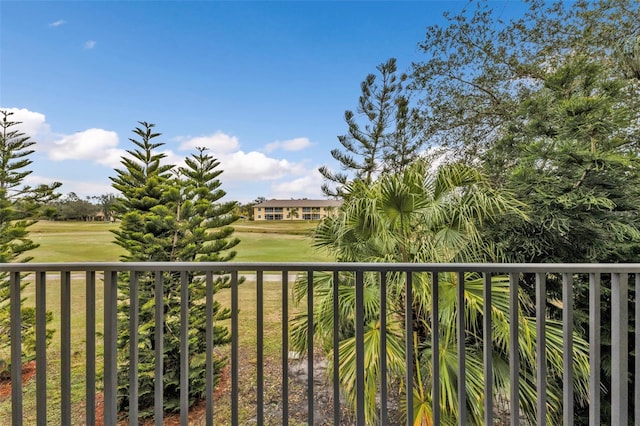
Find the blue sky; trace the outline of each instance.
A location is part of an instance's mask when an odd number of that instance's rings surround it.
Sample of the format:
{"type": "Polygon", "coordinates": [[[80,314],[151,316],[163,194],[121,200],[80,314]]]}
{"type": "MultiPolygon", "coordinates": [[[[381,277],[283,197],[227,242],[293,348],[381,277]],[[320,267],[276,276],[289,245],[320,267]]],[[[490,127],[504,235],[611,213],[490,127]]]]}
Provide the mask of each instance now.
{"type": "MultiPolygon", "coordinates": [[[[169,163],[178,164],[197,146],[206,146],[221,163],[223,188],[228,192],[227,199],[248,202],[260,196],[268,198],[321,198],[319,166],[337,167],[329,151],[340,146],[336,136],[345,134],[344,109],[356,109],[360,83],[377,65],[391,57],[397,57],[400,70],[408,70],[411,62],[425,60],[418,47],[428,25],[442,22],[443,11],[458,12],[468,3],[453,1],[375,2],[299,1],[277,2],[69,1],[65,2],[5,1],[0,1],[0,108],[14,110],[23,130],[37,141],[31,182],[62,181],[62,193],[75,192],[82,197],[113,192],[109,180],[125,149],[131,149],[131,131],[140,120],[157,124],[169,163]]],[[[506,14],[523,7],[521,2],[492,2],[494,9],[506,14]]]]}

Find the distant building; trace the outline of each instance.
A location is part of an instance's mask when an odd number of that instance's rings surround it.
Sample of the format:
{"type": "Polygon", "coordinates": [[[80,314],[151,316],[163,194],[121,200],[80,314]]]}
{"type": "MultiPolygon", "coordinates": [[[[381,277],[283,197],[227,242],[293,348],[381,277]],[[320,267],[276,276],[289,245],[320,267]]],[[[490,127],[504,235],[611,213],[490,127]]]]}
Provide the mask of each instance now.
{"type": "Polygon", "coordinates": [[[334,213],[341,205],[343,201],[331,200],[311,200],[307,199],[295,200],[280,200],[272,199],[255,205],[253,209],[253,216],[255,221],[292,220],[320,220],[334,213]]]}

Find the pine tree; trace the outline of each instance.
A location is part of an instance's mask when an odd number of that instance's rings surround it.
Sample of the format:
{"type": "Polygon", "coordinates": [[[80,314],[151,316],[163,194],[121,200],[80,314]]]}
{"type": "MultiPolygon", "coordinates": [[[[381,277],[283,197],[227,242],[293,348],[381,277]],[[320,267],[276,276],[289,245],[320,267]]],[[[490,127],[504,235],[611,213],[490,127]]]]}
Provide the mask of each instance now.
{"type": "MultiPolygon", "coordinates": [[[[230,225],[236,220],[234,202],[220,202],[226,193],[221,189],[219,163],[202,148],[186,160],[186,165],[177,169],[160,163],[164,155],[157,152],[162,143],[152,142],[161,134],[152,132],[154,125],[141,121],[141,126],[133,131],[141,140],[131,139],[136,147],[122,161],[124,168],[116,170],[117,177],[112,178],[113,187],[123,195],[116,207],[122,219],[120,229],[115,232],[117,244],[128,250],[122,260],[133,261],[162,261],[169,262],[228,261],[235,257],[233,249],[240,241],[232,237],[233,229],[230,225]]],[[[139,409],[142,416],[151,416],[153,407],[153,383],[155,335],[154,306],[153,300],[154,278],[151,274],[140,274],[139,279],[140,321],[139,334],[140,342],[139,369],[140,373],[139,394],[139,409]]],[[[202,278],[191,272],[189,276],[189,359],[190,370],[189,391],[191,404],[205,397],[205,303],[205,286],[202,278]]],[[[164,333],[164,406],[167,411],[179,410],[180,376],[180,338],[177,334],[164,333]]],[[[123,275],[119,282],[119,316],[122,320],[118,338],[120,383],[119,409],[124,412],[128,406],[128,353],[129,337],[126,319],[129,315],[129,277],[123,275]]],[[[176,274],[164,274],[165,329],[179,324],[181,307],[180,302],[180,277],[176,274]]],[[[230,338],[227,327],[216,325],[214,329],[214,345],[227,344],[230,338]]],[[[229,318],[230,312],[216,302],[212,308],[216,323],[229,318]]],[[[229,276],[215,276],[214,292],[230,286],[229,276]]],[[[214,374],[216,378],[227,360],[217,357],[214,361],[214,374]]]]}
{"type": "MultiPolygon", "coordinates": [[[[565,64],[547,73],[543,87],[519,106],[509,133],[487,153],[485,167],[499,177],[495,181],[504,181],[504,186],[527,205],[528,220],[507,216],[486,228],[486,238],[497,242],[509,262],[562,263],[614,263],[636,262],[640,253],[640,170],[638,137],[634,130],[640,117],[638,86],[625,79],[617,77],[601,62],[575,54],[565,64]]],[[[605,305],[601,311],[602,323],[601,405],[604,419],[611,408],[607,395],[611,388],[610,345],[614,343],[611,338],[611,305],[605,305]]],[[[589,281],[587,276],[577,274],[573,283],[573,291],[576,327],[586,338],[590,325],[584,313],[589,311],[589,281]]],[[[561,300],[561,277],[550,276],[547,283],[548,300],[561,300]]],[[[588,414],[585,407],[575,409],[575,424],[588,424],[588,414]]],[[[523,283],[524,290],[533,298],[535,285],[532,279],[523,283]]],[[[561,319],[561,311],[550,303],[548,310],[550,316],[561,319]]],[[[609,277],[602,276],[602,288],[610,288],[609,277]]],[[[629,375],[629,387],[633,388],[636,376],[629,375]]],[[[636,354],[632,353],[629,360],[632,365],[636,354]]]]}
{"type": "Polygon", "coordinates": [[[341,196],[343,187],[352,180],[361,180],[369,184],[380,173],[390,171],[400,172],[418,156],[418,150],[422,145],[422,139],[418,137],[419,129],[415,125],[417,111],[410,107],[410,101],[403,89],[402,82],[406,79],[406,75],[398,75],[395,57],[377,67],[380,77],[370,73],[361,84],[362,93],[359,99],[357,114],[350,110],[345,111],[344,117],[348,128],[348,134],[337,137],[343,149],[333,149],[330,154],[339,164],[342,171],[337,172],[324,165],[318,169],[325,180],[322,189],[325,195],[335,197],[341,196]]]}
{"type": "MultiPolygon", "coordinates": [[[[24,185],[24,179],[33,172],[27,169],[33,162],[28,157],[34,153],[33,147],[36,143],[14,127],[22,123],[10,120],[11,112],[2,110],[0,124],[0,263],[17,262],[28,262],[33,258],[26,254],[39,246],[29,238],[29,227],[36,222],[31,218],[39,206],[56,198],[54,191],[61,185],[58,183],[33,187],[24,185]]],[[[3,272],[0,276],[0,373],[9,368],[10,336],[9,330],[10,326],[10,286],[8,274],[3,272]]],[[[23,349],[23,362],[35,358],[35,309],[22,307],[23,349]]],[[[24,289],[27,284],[24,280],[21,288],[24,289]]],[[[51,321],[51,314],[47,313],[47,319],[51,321]]],[[[47,336],[51,336],[52,331],[47,330],[47,336]]]]}
{"type": "Polygon", "coordinates": [[[484,156],[485,168],[492,173],[494,181],[501,182],[521,200],[528,203],[530,216],[528,220],[499,221],[495,228],[500,230],[496,237],[512,262],[629,262],[635,260],[640,247],[640,182],[637,134],[634,135],[634,125],[640,117],[637,107],[639,90],[625,80],[610,74],[604,65],[581,56],[566,59],[567,63],[548,73],[543,87],[520,105],[509,128],[510,132],[484,156]]]}

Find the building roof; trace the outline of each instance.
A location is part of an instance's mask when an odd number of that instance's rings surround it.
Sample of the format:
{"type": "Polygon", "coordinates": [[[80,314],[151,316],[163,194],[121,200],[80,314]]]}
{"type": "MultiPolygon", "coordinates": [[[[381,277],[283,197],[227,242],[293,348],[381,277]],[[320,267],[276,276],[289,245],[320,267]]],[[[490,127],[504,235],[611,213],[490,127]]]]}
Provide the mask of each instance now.
{"type": "Polygon", "coordinates": [[[295,208],[314,207],[318,208],[323,207],[339,207],[343,204],[341,200],[315,200],[305,199],[293,200],[295,199],[282,200],[272,199],[256,205],[253,207],[284,207],[295,208]]]}

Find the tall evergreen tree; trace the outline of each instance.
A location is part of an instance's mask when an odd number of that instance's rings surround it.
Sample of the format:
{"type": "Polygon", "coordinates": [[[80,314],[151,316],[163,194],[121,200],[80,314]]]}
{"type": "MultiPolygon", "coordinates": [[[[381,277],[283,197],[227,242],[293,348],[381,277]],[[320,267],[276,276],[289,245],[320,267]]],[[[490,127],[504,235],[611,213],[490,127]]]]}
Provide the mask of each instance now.
{"type": "MultiPolygon", "coordinates": [[[[239,242],[230,225],[238,218],[233,214],[235,202],[220,202],[226,193],[221,189],[219,163],[202,148],[186,160],[186,165],[178,169],[161,163],[163,155],[156,150],[164,144],[153,141],[161,134],[153,132],[153,124],[141,122],[141,126],[133,131],[140,139],[131,139],[136,148],[121,160],[124,168],[116,170],[116,176],[112,178],[113,186],[122,196],[116,208],[122,220],[120,229],[115,232],[117,244],[128,250],[122,260],[131,261],[160,261],[171,262],[226,261],[233,259],[236,253],[232,250],[239,242]]],[[[201,277],[192,272],[189,277],[189,306],[180,306],[180,277],[175,274],[163,274],[165,314],[164,325],[166,331],[179,323],[181,309],[189,309],[189,391],[191,404],[205,396],[205,332],[206,306],[204,302],[206,286],[201,277]]],[[[141,342],[139,367],[140,375],[139,391],[141,416],[152,415],[153,397],[154,346],[156,338],[153,301],[154,277],[150,274],[139,275],[140,321],[139,333],[141,342]]],[[[179,410],[180,374],[180,335],[166,332],[164,340],[164,406],[167,411],[179,410]]],[[[129,315],[129,277],[123,276],[119,282],[121,328],[118,336],[120,384],[119,408],[122,412],[128,408],[128,355],[129,336],[126,321],[129,315]]],[[[214,331],[214,345],[229,343],[229,333],[226,327],[216,325],[214,331]]],[[[229,318],[230,312],[216,303],[211,307],[216,323],[229,318]]],[[[214,292],[227,287],[231,284],[228,275],[215,276],[214,292]]],[[[214,373],[216,380],[226,360],[217,357],[214,361],[214,373]]]]}
{"type": "MultiPolygon", "coordinates": [[[[507,135],[488,152],[485,164],[502,184],[528,205],[529,221],[507,216],[486,229],[486,236],[500,244],[509,262],[636,262],[640,253],[640,171],[638,138],[633,129],[640,118],[638,86],[625,79],[612,77],[603,64],[577,55],[547,75],[542,89],[521,104],[507,135]]],[[[586,334],[588,330],[589,284],[587,277],[576,276],[573,289],[577,329],[586,334]]],[[[609,326],[612,306],[604,305],[602,313],[603,353],[602,385],[606,390],[610,387],[609,326]]],[[[547,286],[550,299],[559,299],[561,291],[560,278],[552,275],[547,286]]],[[[586,423],[586,414],[577,411],[576,424],[586,423]]],[[[550,305],[549,314],[559,319],[561,312],[550,305]]],[[[602,408],[607,412],[609,404],[603,391],[602,408]]],[[[529,282],[524,285],[531,295],[534,291],[534,283],[529,282]]],[[[605,289],[609,286],[607,277],[603,277],[602,282],[605,289]]],[[[636,378],[631,374],[631,388],[636,378]]]]}
{"type": "Polygon", "coordinates": [[[633,134],[633,126],[640,118],[639,90],[621,79],[605,73],[603,65],[579,56],[547,74],[543,88],[521,104],[507,135],[484,156],[485,166],[494,176],[494,181],[502,182],[530,207],[530,220],[499,221],[496,227],[502,231],[496,237],[514,262],[632,262],[640,251],[640,168],[638,139],[633,134]]]}
{"type": "Polygon", "coordinates": [[[387,171],[401,171],[417,157],[423,140],[418,137],[419,132],[415,124],[417,113],[415,109],[411,108],[408,96],[404,91],[402,82],[406,79],[406,74],[398,75],[395,57],[377,67],[380,77],[370,73],[361,84],[361,92],[356,113],[350,110],[345,111],[344,117],[348,128],[348,134],[337,137],[343,149],[333,149],[330,154],[339,164],[342,171],[337,172],[324,165],[319,170],[325,180],[322,189],[325,195],[335,197],[343,195],[343,187],[352,180],[361,180],[369,184],[381,173],[387,171]]]}
{"type": "MultiPolygon", "coordinates": [[[[33,172],[27,168],[33,163],[28,157],[34,153],[33,147],[36,143],[15,127],[22,123],[10,120],[12,113],[2,109],[0,123],[0,263],[17,262],[29,262],[32,258],[27,253],[39,246],[29,238],[29,227],[35,223],[33,216],[39,206],[56,198],[55,191],[61,184],[57,183],[33,187],[24,184],[24,180],[33,172]]],[[[0,373],[9,366],[10,330],[10,285],[8,273],[0,273],[0,373]]],[[[22,307],[23,347],[23,360],[32,359],[35,355],[35,309],[22,307]]],[[[22,283],[22,290],[28,284],[22,283]]],[[[52,315],[48,314],[50,321],[52,315]]]]}

